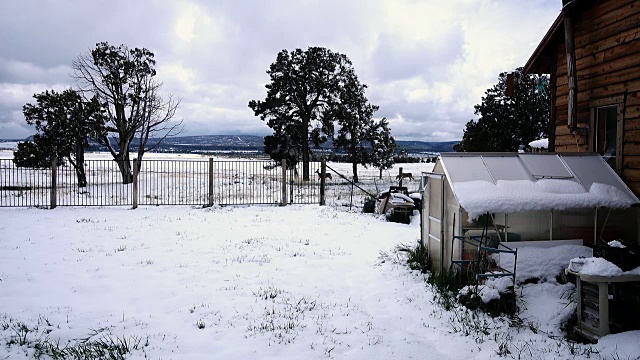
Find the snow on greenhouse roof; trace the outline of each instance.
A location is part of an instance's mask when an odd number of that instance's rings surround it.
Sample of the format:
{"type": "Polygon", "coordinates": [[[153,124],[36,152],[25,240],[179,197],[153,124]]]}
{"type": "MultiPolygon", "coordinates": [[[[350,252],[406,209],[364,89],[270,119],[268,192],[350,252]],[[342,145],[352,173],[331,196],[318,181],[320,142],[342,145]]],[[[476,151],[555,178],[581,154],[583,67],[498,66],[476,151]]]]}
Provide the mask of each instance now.
{"type": "Polygon", "coordinates": [[[580,153],[570,154],[546,153],[442,153],[440,159],[448,180],[461,207],[465,209],[472,219],[486,212],[495,212],[508,213],[539,210],[559,210],[601,207],[614,208],[623,208],[640,203],[638,199],[599,154],[592,153],[588,154],[580,153]]]}

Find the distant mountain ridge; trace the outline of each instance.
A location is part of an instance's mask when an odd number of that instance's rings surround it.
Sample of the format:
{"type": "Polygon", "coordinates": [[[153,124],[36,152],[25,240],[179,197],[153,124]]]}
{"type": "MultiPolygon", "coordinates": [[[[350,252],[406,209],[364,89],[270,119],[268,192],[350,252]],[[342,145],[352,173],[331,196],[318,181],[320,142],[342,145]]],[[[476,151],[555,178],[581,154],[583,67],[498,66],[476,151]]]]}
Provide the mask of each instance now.
{"type": "MultiPolygon", "coordinates": [[[[167,138],[153,151],[158,152],[193,153],[204,152],[231,151],[263,152],[264,148],[263,136],[247,135],[199,135],[197,136],[182,136],[167,138]]],[[[404,150],[412,154],[449,152],[453,151],[453,146],[460,141],[438,142],[410,141],[396,140],[399,150],[404,150]]],[[[106,151],[105,147],[95,143],[90,146],[89,151],[106,151]]],[[[332,145],[330,141],[322,145],[322,149],[332,149],[332,145]]],[[[8,142],[13,141],[17,142],[26,140],[24,138],[19,140],[0,140],[8,142]]],[[[132,150],[137,149],[135,139],[132,143],[132,150]]]]}
{"type": "MultiPolygon", "coordinates": [[[[159,151],[173,151],[180,152],[180,150],[189,151],[187,150],[214,151],[218,150],[255,151],[262,152],[264,148],[264,138],[260,136],[248,135],[206,135],[204,136],[185,136],[169,138],[165,139],[161,145],[159,151]]],[[[405,150],[410,153],[430,153],[449,152],[453,151],[453,146],[460,141],[438,142],[410,141],[396,140],[399,150],[405,150]]],[[[320,147],[324,149],[332,149],[332,143],[329,141],[320,147]]]]}

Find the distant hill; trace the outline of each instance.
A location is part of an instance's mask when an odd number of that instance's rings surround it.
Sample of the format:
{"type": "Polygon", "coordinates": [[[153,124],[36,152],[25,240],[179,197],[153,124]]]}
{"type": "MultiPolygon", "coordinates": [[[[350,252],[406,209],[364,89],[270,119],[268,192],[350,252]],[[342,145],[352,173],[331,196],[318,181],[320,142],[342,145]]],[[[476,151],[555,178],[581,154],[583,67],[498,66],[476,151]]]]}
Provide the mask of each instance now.
{"type": "MultiPolygon", "coordinates": [[[[230,151],[253,151],[262,152],[264,146],[263,137],[259,136],[243,135],[208,135],[204,136],[188,136],[169,138],[162,143],[158,151],[177,152],[194,152],[219,151],[223,150],[230,151]]],[[[440,142],[408,141],[397,140],[397,144],[400,150],[405,150],[409,153],[430,153],[449,152],[453,151],[453,146],[460,141],[440,142]]],[[[322,145],[322,149],[332,149],[332,144],[330,141],[322,145]]]]}
{"type": "MultiPolygon", "coordinates": [[[[263,141],[263,137],[250,135],[205,135],[201,136],[183,136],[168,138],[163,141],[153,152],[188,153],[200,153],[225,151],[236,152],[262,152],[264,146],[263,141]]],[[[459,141],[441,142],[407,141],[397,140],[397,144],[400,150],[406,150],[409,154],[432,153],[449,152],[453,151],[453,147],[459,141]]],[[[95,143],[90,146],[89,151],[106,151],[105,147],[95,143]]],[[[17,142],[23,140],[0,140],[0,144],[12,142],[17,142]]],[[[333,145],[329,142],[322,146],[323,149],[331,149],[333,145]]],[[[132,151],[137,150],[135,139],[132,143],[132,151]]]]}
{"type": "Polygon", "coordinates": [[[437,153],[448,152],[453,152],[453,147],[461,141],[437,142],[411,141],[406,141],[398,140],[396,142],[399,148],[405,150],[409,153],[416,153],[433,152],[437,153]]]}

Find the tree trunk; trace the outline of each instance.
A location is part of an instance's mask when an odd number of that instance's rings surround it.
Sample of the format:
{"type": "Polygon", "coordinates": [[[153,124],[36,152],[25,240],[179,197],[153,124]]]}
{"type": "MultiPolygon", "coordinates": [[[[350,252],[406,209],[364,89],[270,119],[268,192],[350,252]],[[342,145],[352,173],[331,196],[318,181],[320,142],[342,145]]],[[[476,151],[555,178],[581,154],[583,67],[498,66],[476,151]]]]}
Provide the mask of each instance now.
{"type": "Polygon", "coordinates": [[[79,165],[75,170],[77,178],[77,183],[79,188],[83,188],[87,186],[87,182],[86,175],[83,165],[80,168],[80,162],[79,165]]]}
{"type": "Polygon", "coordinates": [[[121,173],[122,179],[122,183],[125,184],[129,184],[133,182],[133,175],[129,160],[129,157],[127,153],[125,157],[119,153],[117,161],[119,169],[121,173]]]}
{"type": "Polygon", "coordinates": [[[357,172],[357,162],[354,160],[352,163],[353,177],[353,181],[354,183],[358,183],[359,182],[357,172]]]}
{"type": "Polygon", "coordinates": [[[307,117],[307,119],[303,119],[303,128],[299,130],[306,132],[305,134],[302,146],[302,150],[303,172],[303,181],[310,181],[309,172],[310,153],[309,142],[309,137],[308,130],[310,121],[307,117]]]}
{"type": "Polygon", "coordinates": [[[123,184],[129,184],[133,182],[133,175],[131,167],[129,152],[129,139],[121,139],[118,145],[119,149],[115,160],[117,161],[119,169],[121,173],[122,181],[123,184]]]}
{"type": "Polygon", "coordinates": [[[73,166],[76,174],[77,180],[77,184],[79,188],[83,188],[87,186],[87,182],[86,175],[84,167],[84,161],[85,139],[79,136],[76,136],[75,145],[75,163],[70,160],[70,162],[73,166]]]}
{"type": "Polygon", "coordinates": [[[382,179],[382,171],[383,171],[381,167],[379,170],[379,179],[382,179]]]}

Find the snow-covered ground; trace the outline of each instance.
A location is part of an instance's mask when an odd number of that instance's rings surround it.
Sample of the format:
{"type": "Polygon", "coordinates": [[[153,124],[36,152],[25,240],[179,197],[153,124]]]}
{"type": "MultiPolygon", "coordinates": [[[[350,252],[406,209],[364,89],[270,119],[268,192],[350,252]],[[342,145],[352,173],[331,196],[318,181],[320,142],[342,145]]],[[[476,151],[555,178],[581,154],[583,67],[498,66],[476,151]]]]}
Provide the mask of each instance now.
{"type": "Polygon", "coordinates": [[[18,143],[13,141],[6,141],[0,140],[0,150],[6,150],[4,151],[10,150],[12,151],[17,149],[17,147],[18,143]]]}
{"type": "MultiPolygon", "coordinates": [[[[231,158],[223,153],[213,153],[209,155],[199,154],[160,153],[159,153],[146,153],[143,160],[207,160],[212,157],[216,161],[251,160],[250,154],[245,158],[231,158]]],[[[411,172],[416,179],[422,171],[431,171],[435,163],[400,163],[395,165],[392,169],[383,171],[383,176],[388,177],[394,177],[398,175],[399,168],[402,167],[404,173],[411,172]]],[[[352,165],[349,163],[341,163],[327,162],[328,165],[337,171],[351,177],[352,165]]],[[[113,160],[111,154],[107,152],[88,152],[86,155],[86,160],[113,160]]],[[[371,177],[379,175],[379,170],[373,167],[365,167],[358,164],[358,172],[359,176],[371,177]]],[[[0,159],[13,159],[13,151],[0,147],[0,159]]],[[[259,158],[264,161],[264,155],[259,158]]]]}
{"type": "Polygon", "coordinates": [[[0,209],[0,359],[24,358],[24,354],[33,354],[36,340],[46,338],[62,347],[83,338],[101,339],[105,336],[142,340],[130,359],[484,359],[500,357],[565,359],[582,358],[588,354],[593,358],[635,359],[640,353],[640,331],[608,336],[592,347],[567,343],[560,335],[558,323],[575,309],[563,297],[572,290],[572,285],[558,285],[554,280],[520,287],[523,327],[509,327],[509,320],[472,314],[459,307],[447,312],[434,303],[432,290],[425,285],[424,276],[404,266],[403,253],[395,251],[396,245],[414,243],[419,237],[418,216],[411,225],[389,223],[379,216],[314,205],[277,207],[269,206],[211,208],[173,207],[110,208],[0,209]]]}

